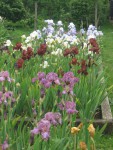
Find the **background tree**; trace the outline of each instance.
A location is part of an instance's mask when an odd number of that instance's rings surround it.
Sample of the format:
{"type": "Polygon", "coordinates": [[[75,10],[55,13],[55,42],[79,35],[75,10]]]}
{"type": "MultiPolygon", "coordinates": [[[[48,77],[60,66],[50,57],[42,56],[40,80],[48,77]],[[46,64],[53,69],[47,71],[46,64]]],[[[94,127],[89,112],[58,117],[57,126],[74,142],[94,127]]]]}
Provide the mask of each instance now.
{"type": "Polygon", "coordinates": [[[92,4],[93,2],[94,7],[95,21],[95,25],[97,28],[100,21],[101,20],[104,22],[105,19],[106,21],[109,15],[109,0],[91,0],[92,4]]]}
{"type": "Polygon", "coordinates": [[[23,17],[24,19],[26,15],[26,11],[23,4],[22,0],[0,0],[0,16],[1,16],[9,20],[13,20],[11,21],[15,22],[22,19],[23,17]]]}
{"type": "Polygon", "coordinates": [[[29,23],[29,24],[34,23],[34,13],[35,13],[34,9],[35,5],[35,1],[38,3],[38,11],[37,9],[38,16],[38,20],[43,19],[48,19],[61,20],[68,23],[68,22],[72,21],[77,24],[80,25],[81,21],[82,20],[85,26],[91,23],[95,24],[97,27],[99,23],[100,24],[104,23],[108,18],[109,16],[109,0],[4,0],[0,0],[0,15],[4,17],[9,20],[11,20],[14,22],[16,22],[22,19],[27,19],[29,23]]]}

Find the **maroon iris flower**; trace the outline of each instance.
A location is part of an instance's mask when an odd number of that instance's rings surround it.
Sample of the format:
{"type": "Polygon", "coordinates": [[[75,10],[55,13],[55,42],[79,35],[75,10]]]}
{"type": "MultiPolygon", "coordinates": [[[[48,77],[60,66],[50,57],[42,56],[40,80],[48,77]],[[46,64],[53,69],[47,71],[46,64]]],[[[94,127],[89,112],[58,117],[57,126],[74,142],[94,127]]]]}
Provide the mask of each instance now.
{"type": "Polygon", "coordinates": [[[45,44],[41,44],[38,50],[37,51],[38,55],[42,56],[46,53],[47,49],[47,45],[45,44]]]}
{"type": "Polygon", "coordinates": [[[16,46],[13,47],[14,50],[22,50],[22,44],[20,43],[16,43],[16,46]]]}
{"type": "Polygon", "coordinates": [[[99,46],[96,40],[97,39],[91,38],[90,41],[89,41],[92,47],[93,48],[89,49],[89,51],[93,51],[93,53],[99,54],[99,46]]]}
{"type": "Polygon", "coordinates": [[[81,63],[81,69],[78,70],[79,75],[80,73],[86,75],[88,75],[87,68],[86,60],[82,60],[81,63]]]}

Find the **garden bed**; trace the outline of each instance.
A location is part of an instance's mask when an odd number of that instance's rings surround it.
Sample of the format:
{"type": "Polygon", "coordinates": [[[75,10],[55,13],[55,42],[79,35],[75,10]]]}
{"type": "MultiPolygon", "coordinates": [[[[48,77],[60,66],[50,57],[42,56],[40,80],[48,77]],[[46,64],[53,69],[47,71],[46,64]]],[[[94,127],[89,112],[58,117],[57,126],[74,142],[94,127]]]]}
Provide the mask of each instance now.
{"type": "Polygon", "coordinates": [[[105,85],[103,81],[104,73],[100,70],[102,63],[100,53],[101,46],[99,43],[102,32],[97,30],[93,25],[89,26],[87,34],[83,29],[76,33],[76,26],[71,22],[68,27],[68,31],[64,32],[63,25],[61,21],[60,21],[55,25],[52,20],[46,20],[47,27],[43,27],[42,31],[38,30],[33,32],[27,37],[22,34],[22,41],[14,45],[8,40],[4,43],[8,50],[1,53],[1,57],[0,66],[1,66],[0,79],[1,84],[0,99],[1,108],[0,110],[1,120],[0,127],[1,131],[2,143],[10,143],[10,147],[19,150],[23,148],[28,149],[48,149],[53,150],[55,145],[57,150],[61,144],[63,144],[62,149],[73,149],[79,148],[79,143],[84,141],[89,149],[90,145],[95,146],[94,141],[95,129],[93,124],[103,124],[107,121],[112,121],[112,118],[109,105],[109,101],[106,97],[105,85]],[[75,126],[75,123],[80,123],[80,126],[75,126]]]}

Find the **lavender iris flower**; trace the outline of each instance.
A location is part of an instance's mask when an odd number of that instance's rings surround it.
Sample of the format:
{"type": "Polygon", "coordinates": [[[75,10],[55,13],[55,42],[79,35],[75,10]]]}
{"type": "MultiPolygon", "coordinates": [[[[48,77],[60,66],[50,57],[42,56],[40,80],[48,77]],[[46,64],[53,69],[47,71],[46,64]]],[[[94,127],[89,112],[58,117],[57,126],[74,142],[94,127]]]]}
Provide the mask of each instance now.
{"type": "Polygon", "coordinates": [[[64,89],[63,94],[70,93],[70,94],[74,92],[73,91],[74,85],[80,80],[77,78],[73,76],[75,75],[71,72],[66,72],[68,73],[65,73],[62,79],[60,80],[62,80],[64,89]]]}
{"type": "Polygon", "coordinates": [[[7,150],[9,146],[8,141],[7,143],[6,139],[2,145],[2,150],[7,150]]]}
{"type": "Polygon", "coordinates": [[[37,39],[40,39],[42,36],[41,31],[39,30],[35,31],[37,32],[37,39]]]}
{"type": "Polygon", "coordinates": [[[36,82],[38,78],[34,77],[36,78],[32,78],[32,83],[36,82]]]}
{"type": "Polygon", "coordinates": [[[50,132],[43,132],[41,133],[42,139],[44,139],[46,142],[50,137],[50,132]]]}
{"type": "Polygon", "coordinates": [[[66,101],[66,103],[65,101],[63,105],[62,103],[58,104],[59,109],[61,110],[65,110],[67,113],[67,114],[71,115],[69,114],[73,114],[78,112],[76,109],[76,103],[71,101],[66,101]]]}
{"type": "Polygon", "coordinates": [[[44,76],[46,76],[44,72],[40,72],[36,75],[38,76],[38,80],[40,81],[46,77],[44,76]]]}
{"type": "Polygon", "coordinates": [[[62,123],[61,115],[62,114],[58,113],[49,112],[45,114],[45,119],[49,121],[50,121],[50,123],[56,126],[57,125],[62,123]]]}
{"type": "MultiPolygon", "coordinates": [[[[31,139],[35,139],[34,138],[34,135],[36,135],[40,134],[41,135],[43,140],[47,141],[50,137],[50,129],[51,125],[54,125],[55,126],[62,123],[61,115],[62,114],[58,113],[49,112],[45,114],[44,118],[39,121],[37,125],[37,127],[36,127],[32,130],[31,131],[31,139]]],[[[32,141],[34,140],[30,140],[32,141]]]]}
{"type": "Polygon", "coordinates": [[[37,128],[36,126],[32,131],[31,129],[31,135],[33,136],[39,134],[43,135],[42,136],[42,139],[47,140],[48,140],[48,139],[50,136],[50,127],[51,125],[49,121],[44,119],[40,120],[41,121],[37,124],[37,128]]]}
{"type": "Polygon", "coordinates": [[[64,28],[62,27],[60,27],[57,32],[56,36],[58,36],[62,37],[62,36],[64,33],[64,28]]]}
{"type": "Polygon", "coordinates": [[[42,79],[40,83],[46,88],[50,88],[51,84],[51,82],[44,78],[45,79],[42,79]]]}
{"type": "Polygon", "coordinates": [[[4,92],[0,91],[0,104],[5,103],[3,104],[8,105],[8,101],[9,99],[11,103],[14,103],[15,102],[15,98],[13,96],[13,92],[9,91],[2,93],[4,92]]]}
{"type": "Polygon", "coordinates": [[[48,25],[47,32],[49,34],[53,34],[54,32],[54,28],[50,25],[48,25]]]}
{"type": "Polygon", "coordinates": [[[7,80],[7,81],[11,82],[12,80],[9,75],[9,72],[7,71],[1,71],[0,74],[0,82],[7,80]]]}
{"type": "Polygon", "coordinates": [[[75,109],[76,107],[76,106],[75,102],[67,101],[65,103],[65,108],[67,113],[69,114],[73,114],[79,112],[75,109]]]}
{"type": "Polygon", "coordinates": [[[39,130],[36,126],[32,131],[31,129],[31,134],[34,135],[35,135],[39,134],[39,130]]]}
{"type": "Polygon", "coordinates": [[[85,34],[85,30],[82,28],[80,31],[80,33],[84,35],[85,34]]]}
{"type": "Polygon", "coordinates": [[[76,28],[74,27],[75,28],[71,28],[68,32],[67,34],[71,36],[77,35],[76,34],[76,28]]]}
{"type": "Polygon", "coordinates": [[[51,72],[46,75],[46,79],[52,83],[58,84],[59,86],[60,82],[57,74],[53,72],[51,72]]]}

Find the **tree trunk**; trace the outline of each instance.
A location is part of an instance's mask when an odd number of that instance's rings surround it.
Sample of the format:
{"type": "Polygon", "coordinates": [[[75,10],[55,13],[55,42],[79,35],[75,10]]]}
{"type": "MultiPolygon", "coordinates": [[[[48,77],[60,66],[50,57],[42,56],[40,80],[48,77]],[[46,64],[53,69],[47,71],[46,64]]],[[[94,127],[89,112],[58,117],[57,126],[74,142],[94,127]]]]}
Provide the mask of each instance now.
{"type": "Polygon", "coordinates": [[[37,30],[37,11],[38,5],[36,1],[35,3],[35,12],[34,25],[34,30],[37,30]]]}
{"type": "Polygon", "coordinates": [[[98,19],[98,0],[95,0],[95,26],[97,29],[98,23],[99,20],[98,19]]]}

